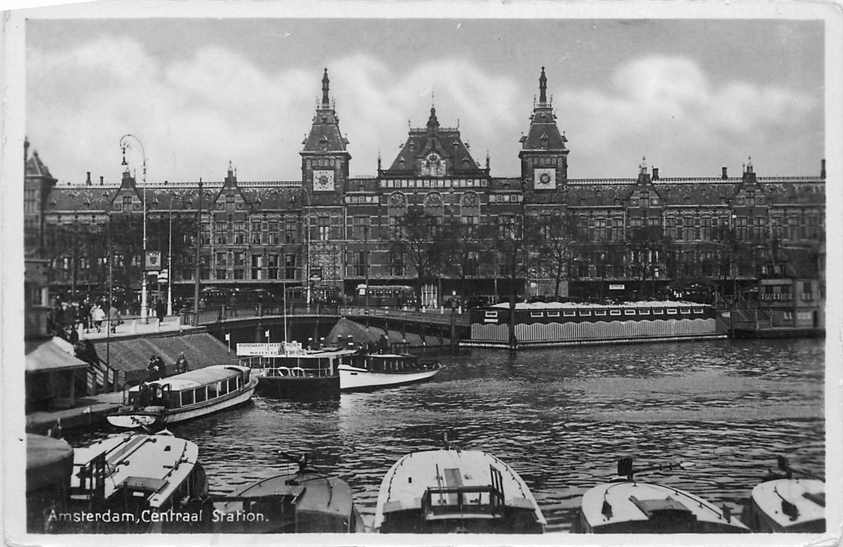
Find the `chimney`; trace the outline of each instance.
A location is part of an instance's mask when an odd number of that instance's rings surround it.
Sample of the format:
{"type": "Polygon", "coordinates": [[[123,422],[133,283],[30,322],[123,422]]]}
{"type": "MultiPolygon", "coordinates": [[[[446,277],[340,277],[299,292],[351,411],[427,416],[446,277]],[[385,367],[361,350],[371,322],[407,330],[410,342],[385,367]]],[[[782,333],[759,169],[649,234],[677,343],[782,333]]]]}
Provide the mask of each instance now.
{"type": "Polygon", "coordinates": [[[652,180],[659,180],[659,168],[657,167],[653,167],[652,170],[652,180]]]}
{"type": "Polygon", "coordinates": [[[728,179],[727,168],[726,166],[722,166],[721,169],[722,170],[721,174],[721,178],[724,180],[728,179]]]}
{"type": "Polygon", "coordinates": [[[826,160],[822,158],[821,163],[821,175],[820,173],[821,178],[825,179],[826,177],[826,160]]]}
{"type": "Polygon", "coordinates": [[[103,179],[105,178],[101,175],[100,174],[99,181],[100,186],[103,186],[104,182],[103,179]]]}
{"type": "Polygon", "coordinates": [[[86,174],[86,186],[91,186],[91,175],[90,171],[87,171],[86,174]]]}

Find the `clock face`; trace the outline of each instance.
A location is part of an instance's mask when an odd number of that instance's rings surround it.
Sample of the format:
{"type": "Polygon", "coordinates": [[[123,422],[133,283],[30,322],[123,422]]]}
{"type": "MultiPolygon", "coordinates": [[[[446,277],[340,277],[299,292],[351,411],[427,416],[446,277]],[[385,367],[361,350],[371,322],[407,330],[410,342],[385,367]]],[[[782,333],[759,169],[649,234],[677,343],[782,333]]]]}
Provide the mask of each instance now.
{"type": "Polygon", "coordinates": [[[536,190],[556,189],[556,168],[536,168],[534,171],[534,186],[536,190]]]}
{"type": "Polygon", "coordinates": [[[314,191],[334,191],[334,170],[313,170],[313,187],[314,191]]]}

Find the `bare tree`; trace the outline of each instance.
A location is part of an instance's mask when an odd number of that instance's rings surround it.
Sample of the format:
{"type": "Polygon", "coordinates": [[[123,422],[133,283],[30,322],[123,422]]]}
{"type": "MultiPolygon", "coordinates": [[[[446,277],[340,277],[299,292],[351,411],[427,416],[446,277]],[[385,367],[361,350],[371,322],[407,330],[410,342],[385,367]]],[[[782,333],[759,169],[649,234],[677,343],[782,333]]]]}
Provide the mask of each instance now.
{"type": "Polygon", "coordinates": [[[431,281],[441,272],[445,248],[441,235],[441,227],[436,217],[426,214],[420,207],[410,207],[405,215],[398,220],[398,229],[393,235],[392,243],[394,252],[398,252],[407,259],[409,263],[414,269],[416,278],[415,283],[416,303],[417,307],[421,305],[421,289],[424,284],[431,281]]]}

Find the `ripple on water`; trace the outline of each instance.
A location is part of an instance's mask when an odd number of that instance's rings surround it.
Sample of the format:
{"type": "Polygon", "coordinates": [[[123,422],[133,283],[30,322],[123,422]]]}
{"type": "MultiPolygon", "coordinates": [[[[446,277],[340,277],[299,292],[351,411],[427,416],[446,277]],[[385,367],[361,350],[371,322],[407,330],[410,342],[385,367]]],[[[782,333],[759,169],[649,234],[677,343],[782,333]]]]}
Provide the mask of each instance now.
{"type": "MultiPolygon", "coordinates": [[[[633,455],[641,462],[688,461],[694,467],[649,475],[646,480],[662,481],[738,511],[745,496],[775,463],[775,455],[786,454],[797,465],[820,475],[824,473],[823,362],[822,340],[721,341],[569,348],[521,352],[513,356],[506,352],[483,351],[444,360],[448,366],[431,382],[369,393],[343,394],[339,401],[302,403],[256,397],[252,404],[171,428],[174,433],[197,443],[214,492],[231,492],[272,474],[285,460],[280,452],[311,453],[312,461],[349,482],[363,514],[373,514],[381,478],[398,457],[412,451],[439,448],[443,431],[465,448],[479,448],[495,454],[518,470],[528,483],[554,529],[567,530],[576,515],[580,497],[590,487],[614,473],[618,456],[633,455]]],[[[108,430],[78,434],[69,440],[77,447],[108,434],[108,430]]]]}

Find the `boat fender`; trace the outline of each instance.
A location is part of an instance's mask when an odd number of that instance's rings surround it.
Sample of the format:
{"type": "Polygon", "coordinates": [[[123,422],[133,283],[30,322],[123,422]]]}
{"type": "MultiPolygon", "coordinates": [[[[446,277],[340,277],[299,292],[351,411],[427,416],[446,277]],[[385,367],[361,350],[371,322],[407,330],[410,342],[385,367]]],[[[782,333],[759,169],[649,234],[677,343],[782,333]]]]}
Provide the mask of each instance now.
{"type": "Polygon", "coordinates": [[[611,504],[604,498],[602,505],[601,512],[607,520],[612,518],[613,512],[611,504]]]}

